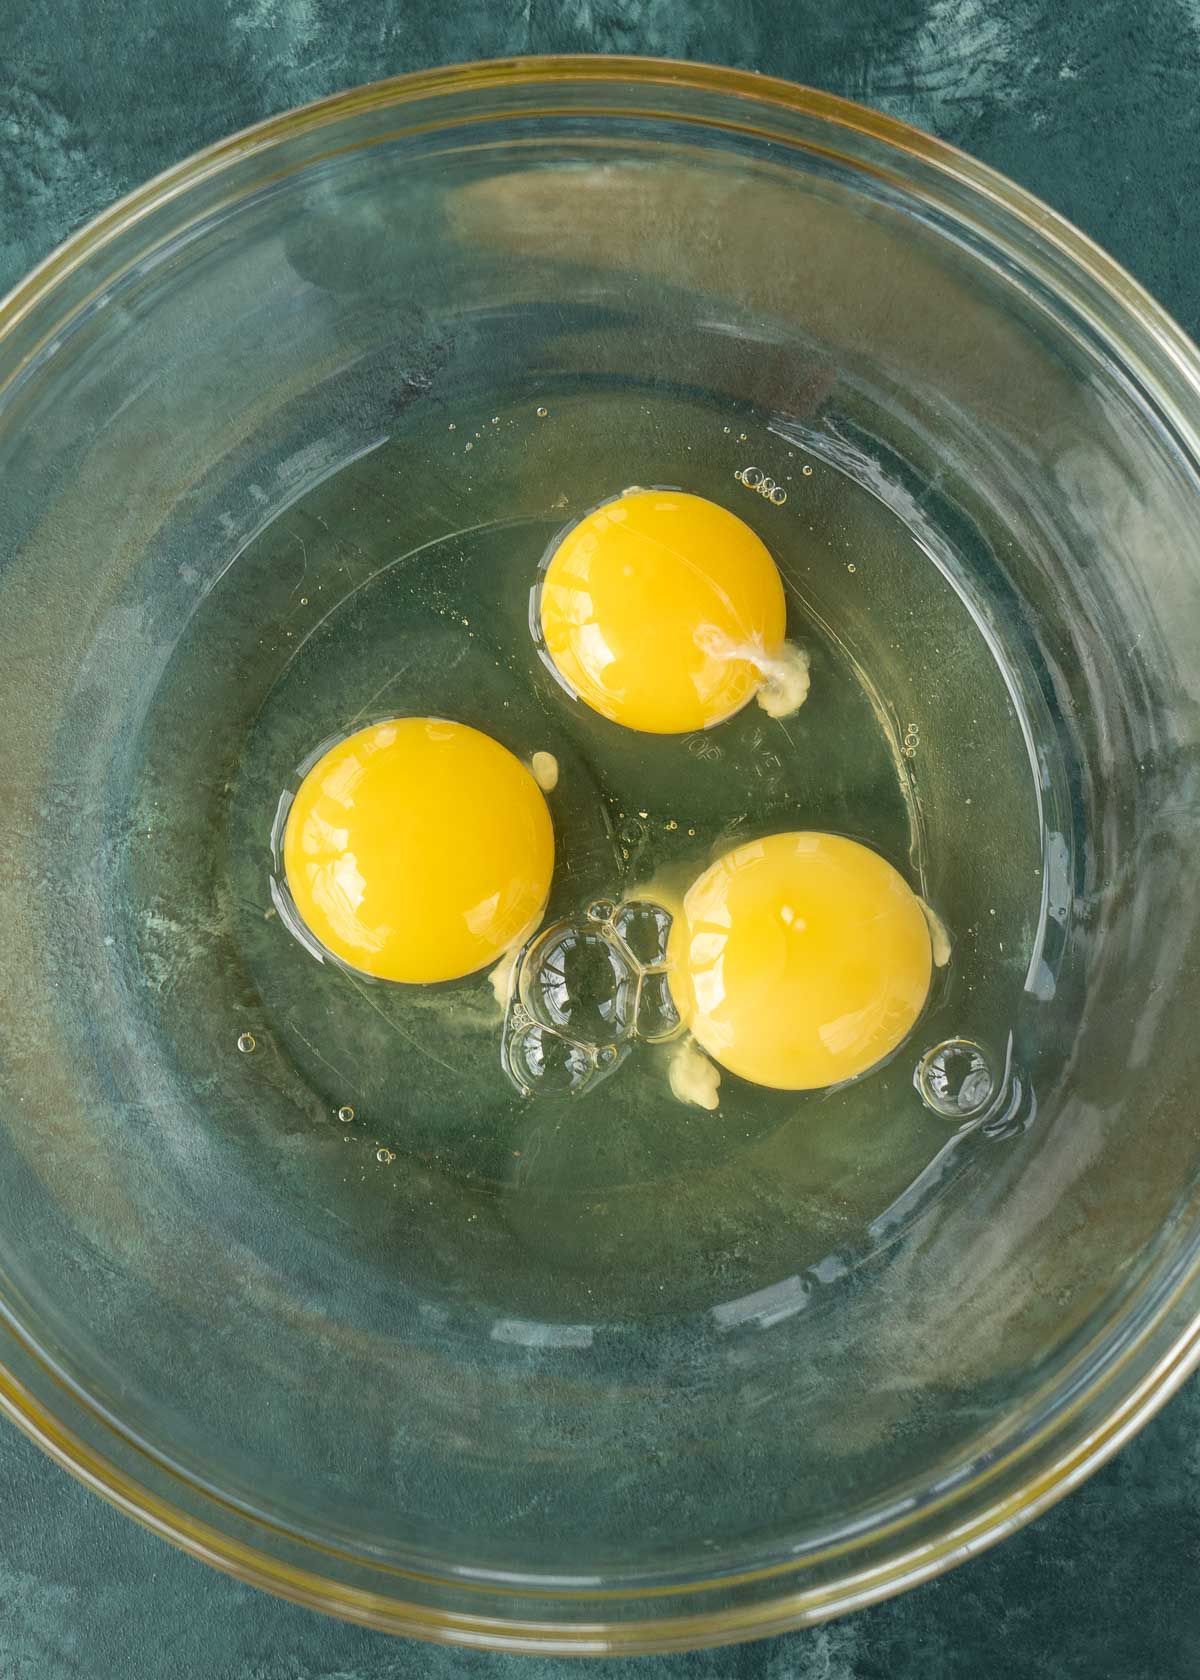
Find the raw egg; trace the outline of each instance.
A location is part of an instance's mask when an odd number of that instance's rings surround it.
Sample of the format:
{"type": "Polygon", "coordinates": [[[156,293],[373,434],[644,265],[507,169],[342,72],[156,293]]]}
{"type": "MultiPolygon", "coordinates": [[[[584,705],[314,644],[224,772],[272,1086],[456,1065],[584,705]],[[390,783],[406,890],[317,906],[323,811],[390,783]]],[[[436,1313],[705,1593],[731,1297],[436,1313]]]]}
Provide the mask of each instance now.
{"type": "Polygon", "coordinates": [[[784,642],[787,616],[783,586],[773,557],[757,535],[730,511],[701,497],[676,491],[632,490],[592,511],[568,531],[552,554],[541,581],[538,613],[545,652],[567,688],[603,716],[632,729],[654,733],[681,733],[709,727],[736,713],[759,690],[784,642]]]}
{"type": "Polygon", "coordinates": [[[492,963],[537,927],[548,896],[554,859],[553,827],[544,796],[529,770],[503,746],[473,727],[426,717],[404,717],[366,727],[334,745],[308,770],[288,814],[282,847],[286,879],[299,916],[321,945],[352,968],[384,980],[426,983],[460,978],[492,963]]]}
{"type": "Polygon", "coordinates": [[[827,833],[793,831],[742,844],[721,857],[689,887],[669,938],[670,986],[682,1018],[701,1048],[728,1070],[758,1085],[789,1090],[821,1089],[852,1078],[879,1063],[902,1042],[920,1015],[929,991],[932,963],[930,932],[921,903],[899,873],[881,856],[858,842],[827,833]]]}

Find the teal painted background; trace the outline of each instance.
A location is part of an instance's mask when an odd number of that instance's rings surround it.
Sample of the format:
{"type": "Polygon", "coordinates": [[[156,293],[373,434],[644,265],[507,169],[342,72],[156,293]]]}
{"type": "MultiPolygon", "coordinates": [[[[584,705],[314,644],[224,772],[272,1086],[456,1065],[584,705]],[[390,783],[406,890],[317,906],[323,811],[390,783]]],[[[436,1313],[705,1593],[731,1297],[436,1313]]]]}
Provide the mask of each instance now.
{"type": "MultiPolygon", "coordinates": [[[[0,0],[0,292],[86,218],[158,170],[237,127],[348,85],[419,67],[481,56],[560,51],[643,52],[704,59],[772,72],[866,101],[946,137],[1039,193],[1122,260],[1195,335],[1200,329],[1200,0],[695,0],[42,0],[0,0]]],[[[914,1594],[820,1630],[715,1654],[577,1665],[434,1650],[351,1629],[275,1601],[213,1574],[132,1526],[57,1470],[13,1430],[0,1426],[0,1680],[555,1680],[582,1672],[603,1680],[1186,1680],[1200,1675],[1200,1379],[1194,1380],[1133,1444],[1068,1501],[999,1548],[914,1594]]]]}

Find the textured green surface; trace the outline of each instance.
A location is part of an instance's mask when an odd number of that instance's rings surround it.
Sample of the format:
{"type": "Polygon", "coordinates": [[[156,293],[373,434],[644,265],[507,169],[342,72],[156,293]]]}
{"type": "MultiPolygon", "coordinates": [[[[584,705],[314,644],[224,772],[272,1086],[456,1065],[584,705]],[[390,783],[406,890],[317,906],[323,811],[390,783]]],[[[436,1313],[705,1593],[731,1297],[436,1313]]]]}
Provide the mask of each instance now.
{"type": "MultiPolygon", "coordinates": [[[[632,51],[702,58],[771,71],[871,102],[943,135],[1029,186],[1109,248],[1195,333],[1200,329],[1200,195],[1200,0],[1008,0],[848,0],[460,0],[56,0],[46,8],[0,0],[0,290],[80,222],[152,173],[234,128],[347,85],[438,62],[520,52],[632,51]]],[[[997,1550],[917,1593],[822,1630],[730,1652],[593,1665],[592,1674],[775,1680],[944,1680],[963,1675],[1175,1680],[1200,1673],[1200,1383],[1194,1381],[1121,1457],[1056,1510],[997,1550]]],[[[564,1663],[427,1650],[341,1626],[268,1599],[213,1574],[127,1523],[43,1460],[15,1431],[0,1428],[0,1680],[407,1680],[408,1676],[543,1679],[568,1672],[564,1663]]]]}

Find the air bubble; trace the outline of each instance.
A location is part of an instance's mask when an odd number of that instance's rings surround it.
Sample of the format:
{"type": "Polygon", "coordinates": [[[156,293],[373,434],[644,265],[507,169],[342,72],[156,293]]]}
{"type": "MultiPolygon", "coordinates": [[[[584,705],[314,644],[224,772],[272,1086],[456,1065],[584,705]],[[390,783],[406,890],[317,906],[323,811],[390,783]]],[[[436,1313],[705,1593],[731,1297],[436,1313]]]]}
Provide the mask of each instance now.
{"type": "Polygon", "coordinates": [[[665,961],[668,938],[672,919],[668,911],[658,905],[645,901],[632,901],[621,906],[613,918],[613,926],[636,962],[645,967],[652,967],[665,961]]]}
{"type": "Polygon", "coordinates": [[[776,484],[771,489],[769,493],[769,499],[773,505],[779,506],[784,504],[787,499],[787,495],[786,491],[776,484]]]}
{"type": "Polygon", "coordinates": [[[947,1119],[964,1120],[981,1112],[991,1100],[994,1089],[994,1079],[986,1055],[979,1045],[967,1039],[951,1039],[938,1044],[926,1053],[916,1069],[914,1084],[927,1107],[947,1119]]]}
{"type": "Polygon", "coordinates": [[[742,483],[748,488],[756,490],[763,481],[764,475],[761,469],[751,466],[741,470],[740,477],[742,483]]]}
{"type": "Polygon", "coordinates": [[[391,1164],[396,1159],[395,1152],[385,1147],[381,1147],[376,1150],[375,1159],[382,1164],[391,1164]]]}
{"type": "Polygon", "coordinates": [[[802,472],[804,476],[812,476],[814,470],[812,466],[807,464],[802,467],[802,472]]]}
{"type": "Polygon", "coordinates": [[[548,416],[548,409],[540,405],[536,410],[537,417],[544,418],[548,416]]]}
{"type": "Polygon", "coordinates": [[[238,1051],[244,1054],[252,1053],[256,1048],[257,1042],[253,1034],[244,1031],[237,1039],[237,1047],[238,1051]]]}
{"type": "Polygon", "coordinates": [[[594,902],[589,906],[586,913],[589,920],[599,923],[607,923],[612,919],[615,909],[613,901],[601,899],[594,902]]]}
{"type": "Polygon", "coordinates": [[[590,1082],[596,1070],[595,1055],[590,1049],[536,1024],[510,1034],[505,1046],[505,1062],[511,1078],[527,1093],[579,1095],[590,1082]]]}
{"type": "Polygon", "coordinates": [[[518,983],[523,1004],[535,1021],[596,1045],[617,1042],[627,1037],[632,1028],[637,980],[619,949],[599,929],[567,923],[551,929],[532,945],[522,961],[518,983]]]}
{"type": "Polygon", "coordinates": [[[640,981],[635,1016],[635,1029],[637,1037],[651,1043],[660,1042],[673,1036],[680,1028],[680,1018],[670,991],[666,972],[659,971],[642,975],[640,981]]]}
{"type": "Polygon", "coordinates": [[[337,1111],[337,1119],[343,1124],[349,1124],[355,1119],[355,1112],[354,1108],[348,1105],[342,1105],[337,1111]]]}

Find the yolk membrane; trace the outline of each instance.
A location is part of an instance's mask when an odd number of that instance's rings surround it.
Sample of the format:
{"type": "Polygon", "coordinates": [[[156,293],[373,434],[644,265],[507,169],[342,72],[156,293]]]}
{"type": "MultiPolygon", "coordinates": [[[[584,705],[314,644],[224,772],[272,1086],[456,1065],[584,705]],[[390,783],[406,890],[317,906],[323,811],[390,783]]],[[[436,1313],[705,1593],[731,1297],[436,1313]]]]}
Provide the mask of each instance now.
{"type": "Polygon", "coordinates": [[[695,495],[666,490],[634,490],[600,506],[569,530],[553,553],[542,579],[538,608],[545,651],[567,687],[602,716],[635,730],[656,733],[684,733],[712,726],[737,712],[763,684],[767,663],[783,647],[787,608],[782,583],[772,555],[753,531],[730,511],[695,495]]]}
{"type": "Polygon", "coordinates": [[[826,833],[793,831],[746,843],[724,854],[689,887],[669,938],[670,986],[682,1018],[701,1048],[729,1071],[759,1085],[788,1090],[820,1089],[850,1079],[879,1063],[903,1041],[923,1009],[931,983],[931,934],[919,899],[889,862],[859,842],[826,833]]]}
{"type": "Polygon", "coordinates": [[[545,799],[529,770],[501,744],[470,726],[426,717],[405,717],[363,728],[330,748],[306,774],[288,814],[283,845],[285,877],[300,918],[322,946],[350,967],[383,980],[424,983],[456,979],[489,965],[536,928],[546,904],[554,861],[553,827],[545,799]]]}

